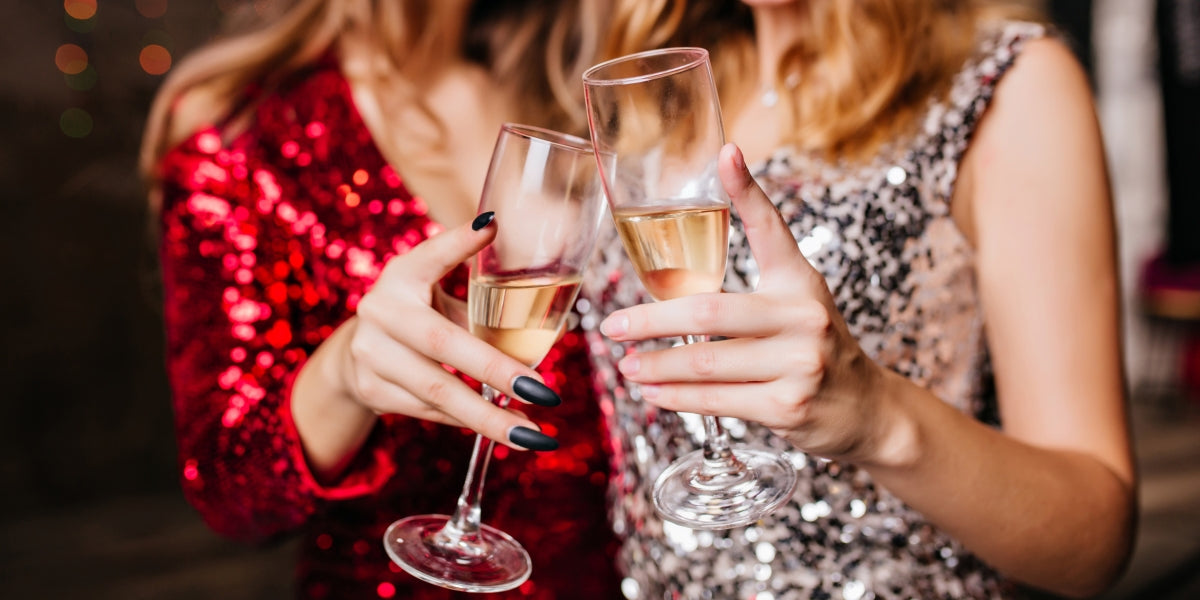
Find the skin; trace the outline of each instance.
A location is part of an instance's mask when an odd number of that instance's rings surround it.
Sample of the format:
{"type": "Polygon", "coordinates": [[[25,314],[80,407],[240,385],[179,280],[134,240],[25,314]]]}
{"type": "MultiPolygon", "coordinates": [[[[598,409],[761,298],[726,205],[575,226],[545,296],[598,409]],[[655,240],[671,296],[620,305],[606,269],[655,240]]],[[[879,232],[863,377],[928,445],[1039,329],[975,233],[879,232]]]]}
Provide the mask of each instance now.
{"type": "MultiPolygon", "coordinates": [[[[882,484],[1010,577],[1063,594],[1084,597],[1104,589],[1120,572],[1131,548],[1136,485],[1124,408],[1111,204],[1100,137],[1086,80],[1069,52],[1057,41],[1032,42],[1002,82],[961,166],[951,214],[976,251],[977,272],[1004,425],[1003,432],[983,426],[925,390],[870,361],[849,334],[821,277],[804,260],[782,221],[745,170],[742,154],[732,145],[721,153],[721,178],[744,222],[761,274],[759,289],[750,294],[707,294],[623,309],[608,317],[601,330],[615,340],[630,341],[686,334],[721,335],[727,340],[639,355],[619,365],[629,379],[642,383],[646,399],[666,409],[732,416],[763,423],[801,450],[859,464],[882,484]]],[[[514,377],[537,373],[469,335],[435,291],[442,275],[486,245],[503,219],[477,233],[468,227],[503,107],[480,72],[454,68],[430,90],[429,105],[466,135],[433,159],[464,167],[430,177],[406,177],[415,194],[431,199],[432,216],[451,229],[390,262],[353,317],[320,346],[299,374],[291,399],[293,416],[313,471],[324,481],[335,481],[383,413],[395,413],[473,429],[504,444],[511,426],[537,427],[526,416],[490,405],[439,366],[446,363],[509,394],[514,377]],[[462,124],[473,113],[480,122],[462,124]]],[[[785,2],[754,2],[761,66],[769,74],[790,34],[785,2]]],[[[780,144],[769,110],[731,117],[731,134],[755,161],[780,144]]],[[[355,97],[376,139],[405,139],[402,123],[389,122],[372,91],[352,79],[355,97]]],[[[404,166],[404,149],[379,144],[394,164],[404,166]]]]}
{"type": "MultiPolygon", "coordinates": [[[[996,431],[951,408],[931,392],[871,361],[850,335],[821,276],[803,259],[789,230],[747,171],[738,147],[727,145],[720,158],[721,179],[745,225],[747,237],[762,272],[757,291],[747,294],[705,294],[628,308],[611,314],[601,325],[603,333],[620,342],[703,333],[732,339],[630,356],[618,365],[626,377],[641,384],[646,400],[665,409],[735,417],[761,423],[805,452],[858,464],[894,493],[1011,578],[1064,595],[1084,597],[1098,593],[1115,581],[1129,556],[1134,528],[1136,478],[1131,456],[1120,351],[1119,307],[1111,201],[1100,136],[1086,79],[1069,50],[1055,40],[1032,41],[1001,83],[962,163],[951,215],[975,249],[977,273],[1004,430],[996,431]]],[[[755,148],[774,148],[775,139],[762,140],[770,114],[735,117],[734,123],[757,123],[756,128],[734,128],[734,137],[755,148]]],[[[768,28],[787,21],[765,18],[779,6],[754,6],[758,26],[768,28]]],[[[779,55],[759,46],[763,61],[779,55]]],[[[786,32],[771,32],[772,39],[787,39],[786,32]]]]}
{"type": "Polygon", "coordinates": [[[443,123],[455,123],[455,134],[441,147],[403,148],[402,140],[422,139],[430,124],[417,118],[388,119],[376,89],[354,76],[357,57],[352,54],[344,60],[355,101],[380,148],[405,179],[406,185],[417,197],[438,199],[428,203],[432,219],[450,228],[403,255],[391,259],[352,317],[323,342],[298,374],[291,396],[292,414],[311,469],[320,481],[335,482],[365,441],[381,414],[397,414],[472,429],[515,450],[526,450],[507,440],[507,431],[516,426],[541,429],[517,409],[499,409],[441,366],[445,363],[507,395],[515,378],[522,375],[541,381],[538,373],[471,335],[465,328],[465,304],[441,294],[437,281],[490,242],[503,217],[476,233],[471,228],[493,144],[513,99],[499,97],[485,73],[461,60],[453,60],[437,81],[431,82],[422,100],[443,123]],[[409,172],[403,169],[415,152],[432,168],[409,172]]]}

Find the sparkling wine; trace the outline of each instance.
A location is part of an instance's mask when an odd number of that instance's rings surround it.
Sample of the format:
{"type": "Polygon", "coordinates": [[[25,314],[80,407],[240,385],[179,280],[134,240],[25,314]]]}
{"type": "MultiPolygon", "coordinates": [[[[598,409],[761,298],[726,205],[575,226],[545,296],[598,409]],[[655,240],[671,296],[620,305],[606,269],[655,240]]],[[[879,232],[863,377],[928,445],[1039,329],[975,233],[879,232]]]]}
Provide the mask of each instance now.
{"type": "Polygon", "coordinates": [[[618,210],[613,213],[617,229],[628,255],[647,291],[657,300],[665,300],[693,294],[719,291],[723,280],[728,248],[729,208],[726,204],[709,206],[663,207],[618,210]]]}
{"type": "Polygon", "coordinates": [[[532,367],[539,363],[554,343],[578,292],[580,281],[579,276],[531,275],[524,274],[504,277],[475,277],[470,282],[468,295],[470,330],[472,334],[523,363],[532,367]]]}

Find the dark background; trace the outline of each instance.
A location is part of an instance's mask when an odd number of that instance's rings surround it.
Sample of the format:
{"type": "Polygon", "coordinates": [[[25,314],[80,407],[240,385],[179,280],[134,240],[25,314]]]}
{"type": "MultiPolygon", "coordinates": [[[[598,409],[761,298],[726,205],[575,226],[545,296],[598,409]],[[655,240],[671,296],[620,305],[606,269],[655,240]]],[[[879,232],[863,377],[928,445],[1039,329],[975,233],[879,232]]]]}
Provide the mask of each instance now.
{"type": "MultiPolygon", "coordinates": [[[[178,489],[168,392],[163,372],[158,280],[150,222],[135,162],[145,114],[162,77],[144,72],[137,55],[149,42],[165,46],[176,59],[211,37],[233,11],[265,6],[270,0],[100,0],[96,15],[86,20],[71,19],[60,0],[9,0],[0,4],[0,190],[0,349],[0,598],[280,598],[289,596],[292,545],[250,549],[216,538],[184,503],[178,489]],[[55,51],[67,42],[82,47],[89,56],[89,73],[66,77],[55,65],[55,51]],[[86,111],[91,129],[61,122],[69,108],[86,111]]],[[[1195,589],[1195,541],[1176,544],[1169,534],[1112,597],[1185,597],[1195,589]],[[1175,551],[1174,558],[1163,558],[1162,548],[1175,551]]],[[[1173,466],[1148,465],[1147,473],[1175,477],[1196,465],[1197,445],[1188,445],[1200,429],[1193,428],[1146,449],[1142,456],[1164,456],[1173,466]]],[[[1068,0],[1056,4],[1090,65],[1089,1],[1068,0]]],[[[1200,480],[1184,478],[1185,494],[1200,489],[1200,480]]],[[[1177,521],[1166,520],[1160,525],[1177,529],[1177,521]]],[[[1170,519],[1194,519],[1194,513],[1170,519]]]]}
{"type": "Polygon", "coordinates": [[[86,21],[69,18],[63,0],[7,0],[0,3],[0,186],[0,349],[0,594],[1,598],[284,598],[291,575],[290,546],[249,550],[213,536],[182,499],[177,483],[171,411],[163,367],[157,265],[143,188],[135,167],[145,113],[162,78],[143,71],[138,54],[149,42],[163,45],[177,58],[211,37],[226,14],[250,2],[193,0],[100,0],[94,16],[86,21]],[[70,78],[56,68],[56,49],[70,42],[88,53],[89,71],[70,78]],[[91,116],[91,131],[81,138],[65,134],[61,120],[67,109],[81,109],[91,116]]]}

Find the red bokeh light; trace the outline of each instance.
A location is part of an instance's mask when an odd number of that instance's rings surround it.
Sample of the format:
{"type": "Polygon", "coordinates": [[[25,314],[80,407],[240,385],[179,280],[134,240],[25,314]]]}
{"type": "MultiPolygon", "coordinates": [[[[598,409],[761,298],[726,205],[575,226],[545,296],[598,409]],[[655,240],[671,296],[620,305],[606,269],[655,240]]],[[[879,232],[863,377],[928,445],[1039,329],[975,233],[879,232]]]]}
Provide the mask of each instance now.
{"type": "Polygon", "coordinates": [[[64,9],[69,16],[77,20],[88,20],[95,16],[97,9],[97,4],[96,0],[64,0],[64,9]]]}
{"type": "Polygon", "coordinates": [[[139,62],[143,70],[147,73],[153,75],[161,75],[165,73],[170,69],[172,62],[172,57],[169,51],[162,46],[155,44],[151,44],[143,47],[139,56],[139,62]]]}
{"type": "Polygon", "coordinates": [[[135,4],[138,12],[144,17],[149,18],[157,18],[161,17],[166,13],[167,7],[167,0],[136,0],[135,4]]]}
{"type": "Polygon", "coordinates": [[[89,60],[86,51],[79,46],[74,44],[62,44],[57,50],[55,56],[55,63],[58,69],[65,74],[70,75],[75,75],[81,73],[87,68],[89,60]]]}

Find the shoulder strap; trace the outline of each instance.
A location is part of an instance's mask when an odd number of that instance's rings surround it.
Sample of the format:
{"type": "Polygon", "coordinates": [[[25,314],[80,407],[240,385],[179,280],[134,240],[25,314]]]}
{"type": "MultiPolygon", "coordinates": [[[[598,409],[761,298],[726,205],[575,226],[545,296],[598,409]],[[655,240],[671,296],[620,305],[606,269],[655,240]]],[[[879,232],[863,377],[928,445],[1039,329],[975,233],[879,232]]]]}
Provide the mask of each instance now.
{"type": "Polygon", "coordinates": [[[1009,21],[986,26],[982,31],[976,52],[955,77],[949,95],[933,107],[926,117],[923,133],[928,137],[926,145],[934,190],[939,201],[948,205],[956,182],[958,165],[969,146],[977,125],[989,106],[999,81],[1015,62],[1026,42],[1048,36],[1048,29],[1041,24],[1009,21]]]}

